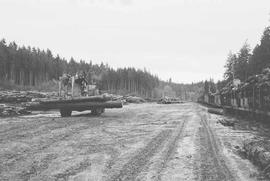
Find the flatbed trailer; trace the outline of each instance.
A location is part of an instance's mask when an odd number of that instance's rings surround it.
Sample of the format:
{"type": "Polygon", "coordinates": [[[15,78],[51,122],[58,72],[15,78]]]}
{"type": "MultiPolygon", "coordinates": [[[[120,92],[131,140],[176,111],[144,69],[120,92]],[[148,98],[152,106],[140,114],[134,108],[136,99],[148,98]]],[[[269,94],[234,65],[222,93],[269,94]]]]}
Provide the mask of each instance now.
{"type": "Polygon", "coordinates": [[[107,108],[122,108],[123,106],[122,101],[120,100],[112,101],[109,97],[99,96],[90,96],[88,97],[67,98],[66,99],[60,98],[48,100],[43,100],[33,103],[32,103],[27,106],[27,110],[36,111],[38,111],[59,110],[62,117],[66,117],[71,116],[73,110],[74,111],[80,111],[91,110],[92,115],[98,115],[102,114],[105,110],[107,108]]]}

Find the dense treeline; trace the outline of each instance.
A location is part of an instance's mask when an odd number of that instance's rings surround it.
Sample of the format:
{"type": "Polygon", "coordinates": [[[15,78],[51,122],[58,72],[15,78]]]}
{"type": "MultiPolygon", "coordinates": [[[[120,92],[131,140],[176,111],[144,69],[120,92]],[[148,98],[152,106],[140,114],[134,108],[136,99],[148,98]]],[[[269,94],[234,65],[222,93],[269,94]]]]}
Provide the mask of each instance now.
{"type": "Polygon", "coordinates": [[[111,92],[118,92],[118,94],[120,89],[125,95],[125,91],[137,94],[138,95],[142,95],[146,97],[154,97],[155,91],[154,93],[155,88],[159,86],[160,82],[159,78],[150,74],[147,71],[137,70],[134,68],[127,68],[114,70],[114,69],[109,68],[106,72],[104,72],[102,77],[101,86],[103,90],[108,90],[111,92]]]}
{"type": "Polygon", "coordinates": [[[158,77],[151,74],[147,71],[133,68],[126,68],[112,69],[106,64],[93,64],[90,60],[89,63],[83,60],[77,61],[72,57],[69,61],[59,56],[53,56],[52,52],[48,49],[46,51],[31,47],[19,46],[14,42],[7,43],[4,39],[0,41],[0,81],[15,85],[36,87],[44,83],[54,80],[58,80],[60,76],[65,73],[73,75],[79,72],[86,72],[88,83],[96,83],[101,90],[113,93],[124,94],[134,94],[146,97],[153,97],[157,98],[163,96],[177,96],[187,100],[195,100],[198,91],[203,84],[176,84],[171,82],[171,80],[167,81],[161,81],[158,77]]]}
{"type": "Polygon", "coordinates": [[[96,64],[88,63],[82,60],[78,62],[72,58],[68,61],[58,55],[54,57],[49,49],[45,51],[37,48],[25,47],[20,47],[14,42],[7,44],[3,38],[0,43],[0,73],[1,81],[8,81],[17,85],[30,86],[36,86],[41,83],[55,79],[56,81],[63,73],[67,73],[73,75],[79,72],[85,72],[87,76],[88,81],[97,83],[102,90],[115,91],[121,90],[124,92],[135,93],[149,97],[153,97],[153,92],[154,88],[159,86],[160,81],[157,76],[152,76],[148,71],[137,70],[133,68],[124,68],[115,70],[102,63],[100,65],[96,64]]]}
{"type": "Polygon", "coordinates": [[[258,43],[252,51],[249,44],[245,42],[239,51],[235,53],[229,52],[226,62],[225,67],[224,80],[219,81],[216,83],[212,80],[204,82],[203,91],[200,95],[211,93],[215,93],[219,91],[225,87],[232,85],[233,80],[239,79],[241,83],[246,82],[250,78],[262,73],[265,68],[270,68],[270,26],[264,29],[259,45],[258,43]]]}
{"type": "Polygon", "coordinates": [[[16,43],[12,42],[7,46],[4,39],[0,43],[0,76],[2,81],[9,81],[14,83],[18,85],[29,85],[33,86],[45,81],[53,79],[57,79],[63,72],[67,67],[67,62],[58,56],[54,58],[50,50],[46,51],[34,48],[28,47],[18,47],[16,43]]]}
{"type": "Polygon", "coordinates": [[[202,80],[201,82],[188,84],[180,84],[172,83],[171,85],[172,89],[176,92],[176,96],[181,98],[182,100],[195,101],[193,102],[197,101],[198,97],[200,96],[204,89],[204,83],[202,80]]]}
{"type": "Polygon", "coordinates": [[[88,64],[85,60],[76,61],[73,57],[69,61],[59,56],[53,56],[52,52],[48,49],[45,51],[38,48],[26,47],[24,46],[20,47],[14,42],[7,44],[4,39],[0,41],[0,81],[15,85],[36,87],[44,83],[54,80],[58,80],[60,76],[65,73],[73,75],[79,72],[86,72],[88,83],[96,83],[101,90],[108,92],[120,94],[133,94],[147,97],[158,98],[162,96],[176,96],[186,100],[196,100],[203,86],[203,82],[195,84],[177,84],[172,82],[171,79],[167,81],[161,81],[158,77],[153,75],[147,71],[133,68],[122,68],[114,69],[102,63],[100,64],[93,64],[90,60],[88,64]]]}
{"type": "Polygon", "coordinates": [[[262,73],[262,71],[266,68],[270,67],[270,26],[266,28],[265,28],[259,44],[255,46],[255,47],[251,52],[251,49],[249,45],[245,42],[241,49],[236,53],[234,53],[230,52],[227,59],[225,67],[226,71],[224,75],[225,79],[226,82],[230,82],[234,79],[238,79],[242,82],[247,81],[248,77],[262,73]]]}

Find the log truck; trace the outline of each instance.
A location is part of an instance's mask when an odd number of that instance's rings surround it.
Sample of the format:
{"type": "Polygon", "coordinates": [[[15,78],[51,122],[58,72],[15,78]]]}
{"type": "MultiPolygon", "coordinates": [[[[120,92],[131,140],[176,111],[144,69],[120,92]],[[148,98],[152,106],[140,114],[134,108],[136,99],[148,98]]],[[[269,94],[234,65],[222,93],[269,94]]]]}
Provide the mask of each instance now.
{"type": "Polygon", "coordinates": [[[65,74],[59,78],[59,84],[58,97],[53,99],[45,100],[41,100],[34,104],[30,104],[28,107],[29,110],[59,110],[62,117],[67,117],[72,115],[72,111],[80,111],[91,110],[92,115],[100,115],[105,112],[105,108],[122,108],[122,104],[121,100],[112,100],[112,97],[106,94],[100,95],[97,86],[94,84],[89,85],[83,74],[73,76],[67,75],[69,74],[65,74]]]}

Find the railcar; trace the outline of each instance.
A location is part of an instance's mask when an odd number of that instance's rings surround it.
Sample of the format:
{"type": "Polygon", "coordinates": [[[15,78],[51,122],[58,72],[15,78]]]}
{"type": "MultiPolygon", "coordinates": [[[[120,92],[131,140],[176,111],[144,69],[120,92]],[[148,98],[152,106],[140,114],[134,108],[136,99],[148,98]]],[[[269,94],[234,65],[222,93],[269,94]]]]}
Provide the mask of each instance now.
{"type": "Polygon", "coordinates": [[[262,114],[270,116],[270,74],[265,75],[261,75],[253,76],[246,82],[241,84],[236,87],[235,88],[232,84],[228,85],[219,92],[214,94],[210,93],[205,94],[199,98],[199,102],[228,109],[243,111],[251,112],[253,113],[262,114]]]}

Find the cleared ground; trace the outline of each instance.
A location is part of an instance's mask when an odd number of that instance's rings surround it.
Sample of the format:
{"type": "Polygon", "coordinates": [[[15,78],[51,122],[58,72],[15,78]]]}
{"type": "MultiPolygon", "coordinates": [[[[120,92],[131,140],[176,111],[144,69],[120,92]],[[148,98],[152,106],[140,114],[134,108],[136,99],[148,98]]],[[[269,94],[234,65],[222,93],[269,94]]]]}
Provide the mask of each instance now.
{"type": "Polygon", "coordinates": [[[0,119],[0,180],[92,180],[97,181],[102,180],[106,181],[123,180],[207,180],[229,180],[242,181],[255,180],[259,174],[256,168],[248,161],[238,156],[237,150],[243,138],[251,135],[245,131],[233,130],[216,123],[220,116],[210,115],[204,107],[194,103],[170,105],[147,104],[129,105],[122,109],[108,110],[100,117],[94,117],[87,113],[77,113],[73,116],[68,118],[60,118],[58,113],[54,112],[32,116],[0,119]]]}

